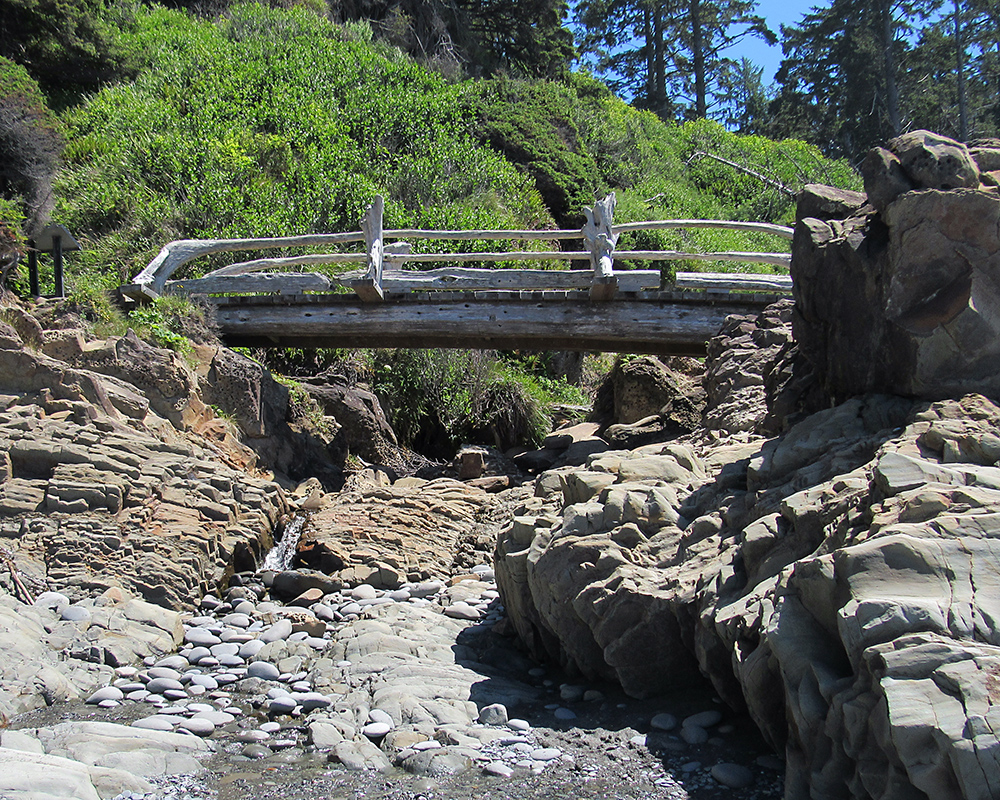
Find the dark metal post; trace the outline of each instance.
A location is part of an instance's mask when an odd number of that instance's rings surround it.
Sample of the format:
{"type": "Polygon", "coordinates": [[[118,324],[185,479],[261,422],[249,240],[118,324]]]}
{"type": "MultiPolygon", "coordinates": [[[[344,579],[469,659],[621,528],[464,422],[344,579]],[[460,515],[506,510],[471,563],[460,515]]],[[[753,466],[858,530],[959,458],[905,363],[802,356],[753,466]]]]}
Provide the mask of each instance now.
{"type": "Polygon", "coordinates": [[[38,259],[34,240],[28,240],[28,264],[29,286],[29,292],[31,297],[39,297],[38,259]]]}
{"type": "Polygon", "coordinates": [[[60,298],[65,297],[63,279],[63,261],[62,240],[62,236],[53,236],[53,243],[54,276],[55,282],[55,297],[60,298]]]}

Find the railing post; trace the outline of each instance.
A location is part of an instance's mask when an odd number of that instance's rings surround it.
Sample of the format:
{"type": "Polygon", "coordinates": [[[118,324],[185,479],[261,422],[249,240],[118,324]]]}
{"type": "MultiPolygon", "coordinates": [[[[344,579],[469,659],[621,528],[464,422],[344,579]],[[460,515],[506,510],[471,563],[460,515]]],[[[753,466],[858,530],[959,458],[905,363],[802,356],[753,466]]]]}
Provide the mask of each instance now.
{"type": "Polygon", "coordinates": [[[583,228],[582,232],[590,251],[591,264],[594,272],[590,293],[591,299],[597,301],[603,301],[611,299],[617,291],[617,281],[613,272],[613,252],[619,236],[612,231],[613,214],[616,203],[616,195],[612,192],[604,200],[596,202],[593,208],[583,208],[587,221],[583,228]]]}
{"type": "Polygon", "coordinates": [[[365,216],[361,219],[361,228],[365,235],[367,260],[367,273],[365,277],[353,282],[353,288],[363,302],[381,302],[384,298],[382,283],[384,249],[383,234],[383,219],[384,201],[381,196],[376,196],[372,204],[367,208],[365,216]]]}
{"type": "Polygon", "coordinates": [[[34,240],[28,240],[28,264],[29,286],[29,293],[32,298],[37,298],[40,296],[39,285],[38,260],[38,253],[36,249],[34,240]]]}
{"type": "Polygon", "coordinates": [[[59,234],[52,237],[55,297],[60,298],[65,297],[64,284],[64,274],[63,255],[62,238],[59,234]]]}

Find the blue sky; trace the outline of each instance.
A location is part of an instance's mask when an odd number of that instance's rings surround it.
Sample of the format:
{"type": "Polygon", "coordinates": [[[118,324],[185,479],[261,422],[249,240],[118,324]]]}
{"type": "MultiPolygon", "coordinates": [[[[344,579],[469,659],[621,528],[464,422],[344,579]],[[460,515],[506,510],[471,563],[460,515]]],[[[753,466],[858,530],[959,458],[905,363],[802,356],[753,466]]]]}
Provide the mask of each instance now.
{"type": "MultiPolygon", "coordinates": [[[[780,37],[780,24],[799,23],[804,14],[809,12],[815,6],[825,7],[829,4],[823,0],[812,0],[808,3],[797,0],[759,0],[755,13],[765,18],[770,28],[780,37]]],[[[774,74],[778,68],[782,56],[780,45],[770,46],[756,37],[747,37],[744,41],[729,49],[725,54],[736,59],[745,56],[764,69],[763,79],[765,86],[773,82],[774,74]]]]}

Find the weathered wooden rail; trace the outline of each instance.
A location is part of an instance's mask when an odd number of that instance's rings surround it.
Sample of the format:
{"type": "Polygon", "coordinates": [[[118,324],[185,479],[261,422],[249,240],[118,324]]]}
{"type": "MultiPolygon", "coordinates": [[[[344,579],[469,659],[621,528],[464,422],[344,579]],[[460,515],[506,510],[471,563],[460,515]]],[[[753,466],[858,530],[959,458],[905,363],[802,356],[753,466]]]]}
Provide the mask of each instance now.
{"type": "Polygon", "coordinates": [[[122,293],[136,300],[155,298],[164,292],[203,296],[216,306],[219,326],[228,343],[258,346],[464,347],[603,350],[660,353],[698,353],[730,313],[749,313],[790,289],[790,278],[779,275],[723,275],[708,273],[679,273],[674,291],[663,292],[659,270],[614,270],[614,260],[733,260],[788,266],[788,253],[696,253],[614,250],[621,234],[629,231],[707,227],[760,231],[791,239],[792,229],[764,223],[705,220],[667,220],[613,225],[614,194],[585,211],[587,222],[581,230],[527,231],[453,231],[383,230],[381,197],[369,207],[358,232],[246,240],[182,240],[169,243],[122,293]],[[365,251],[317,253],[239,262],[190,280],[169,280],[173,272],[193,259],[210,254],[274,248],[362,245],[365,251]],[[503,250],[486,252],[414,253],[410,239],[469,241],[541,241],[584,240],[587,250],[503,250]],[[487,269],[451,265],[484,262],[530,262],[534,261],[589,262],[589,269],[487,269]],[[363,269],[335,276],[286,270],[338,264],[355,265],[363,269]],[[408,264],[442,263],[450,266],[424,271],[403,268],[408,264]]]}

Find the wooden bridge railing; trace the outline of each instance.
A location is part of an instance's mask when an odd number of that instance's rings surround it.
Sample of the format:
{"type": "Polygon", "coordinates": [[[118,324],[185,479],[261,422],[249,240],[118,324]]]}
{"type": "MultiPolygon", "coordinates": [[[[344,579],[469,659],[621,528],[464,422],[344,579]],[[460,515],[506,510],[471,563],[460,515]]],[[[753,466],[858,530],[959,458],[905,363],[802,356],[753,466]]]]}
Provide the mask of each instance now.
{"type": "MultiPolygon", "coordinates": [[[[474,290],[589,289],[592,300],[609,300],[618,290],[629,291],[660,287],[659,270],[614,271],[614,260],[726,260],[787,266],[791,259],[787,253],[642,251],[615,251],[621,233],[679,228],[714,228],[764,232],[791,239],[792,228],[764,223],[711,220],[664,220],[613,225],[614,193],[584,210],[587,221],[581,230],[476,230],[472,231],[384,230],[382,224],[384,203],[380,196],[367,209],[360,231],[267,239],[179,240],[168,243],[151,263],[120,291],[135,300],[153,299],[166,291],[205,295],[248,293],[298,294],[328,291],[336,285],[352,288],[364,302],[381,302],[386,293],[433,289],[474,290]],[[196,258],[214,253],[289,247],[317,247],[364,243],[364,252],[312,254],[241,262],[218,269],[198,279],[167,282],[175,270],[196,258]],[[589,249],[581,251],[514,251],[442,253],[412,253],[409,240],[501,241],[523,241],[583,239],[589,249]],[[553,270],[531,269],[504,270],[451,267],[422,272],[402,270],[406,263],[526,261],[589,261],[591,270],[553,270]],[[332,278],[315,273],[261,273],[265,270],[281,270],[330,264],[358,264],[364,271],[332,278]]],[[[786,292],[790,287],[787,276],[740,275],[744,288],[786,292]]],[[[719,279],[713,283],[705,273],[679,273],[677,288],[721,288],[719,279]]]]}

